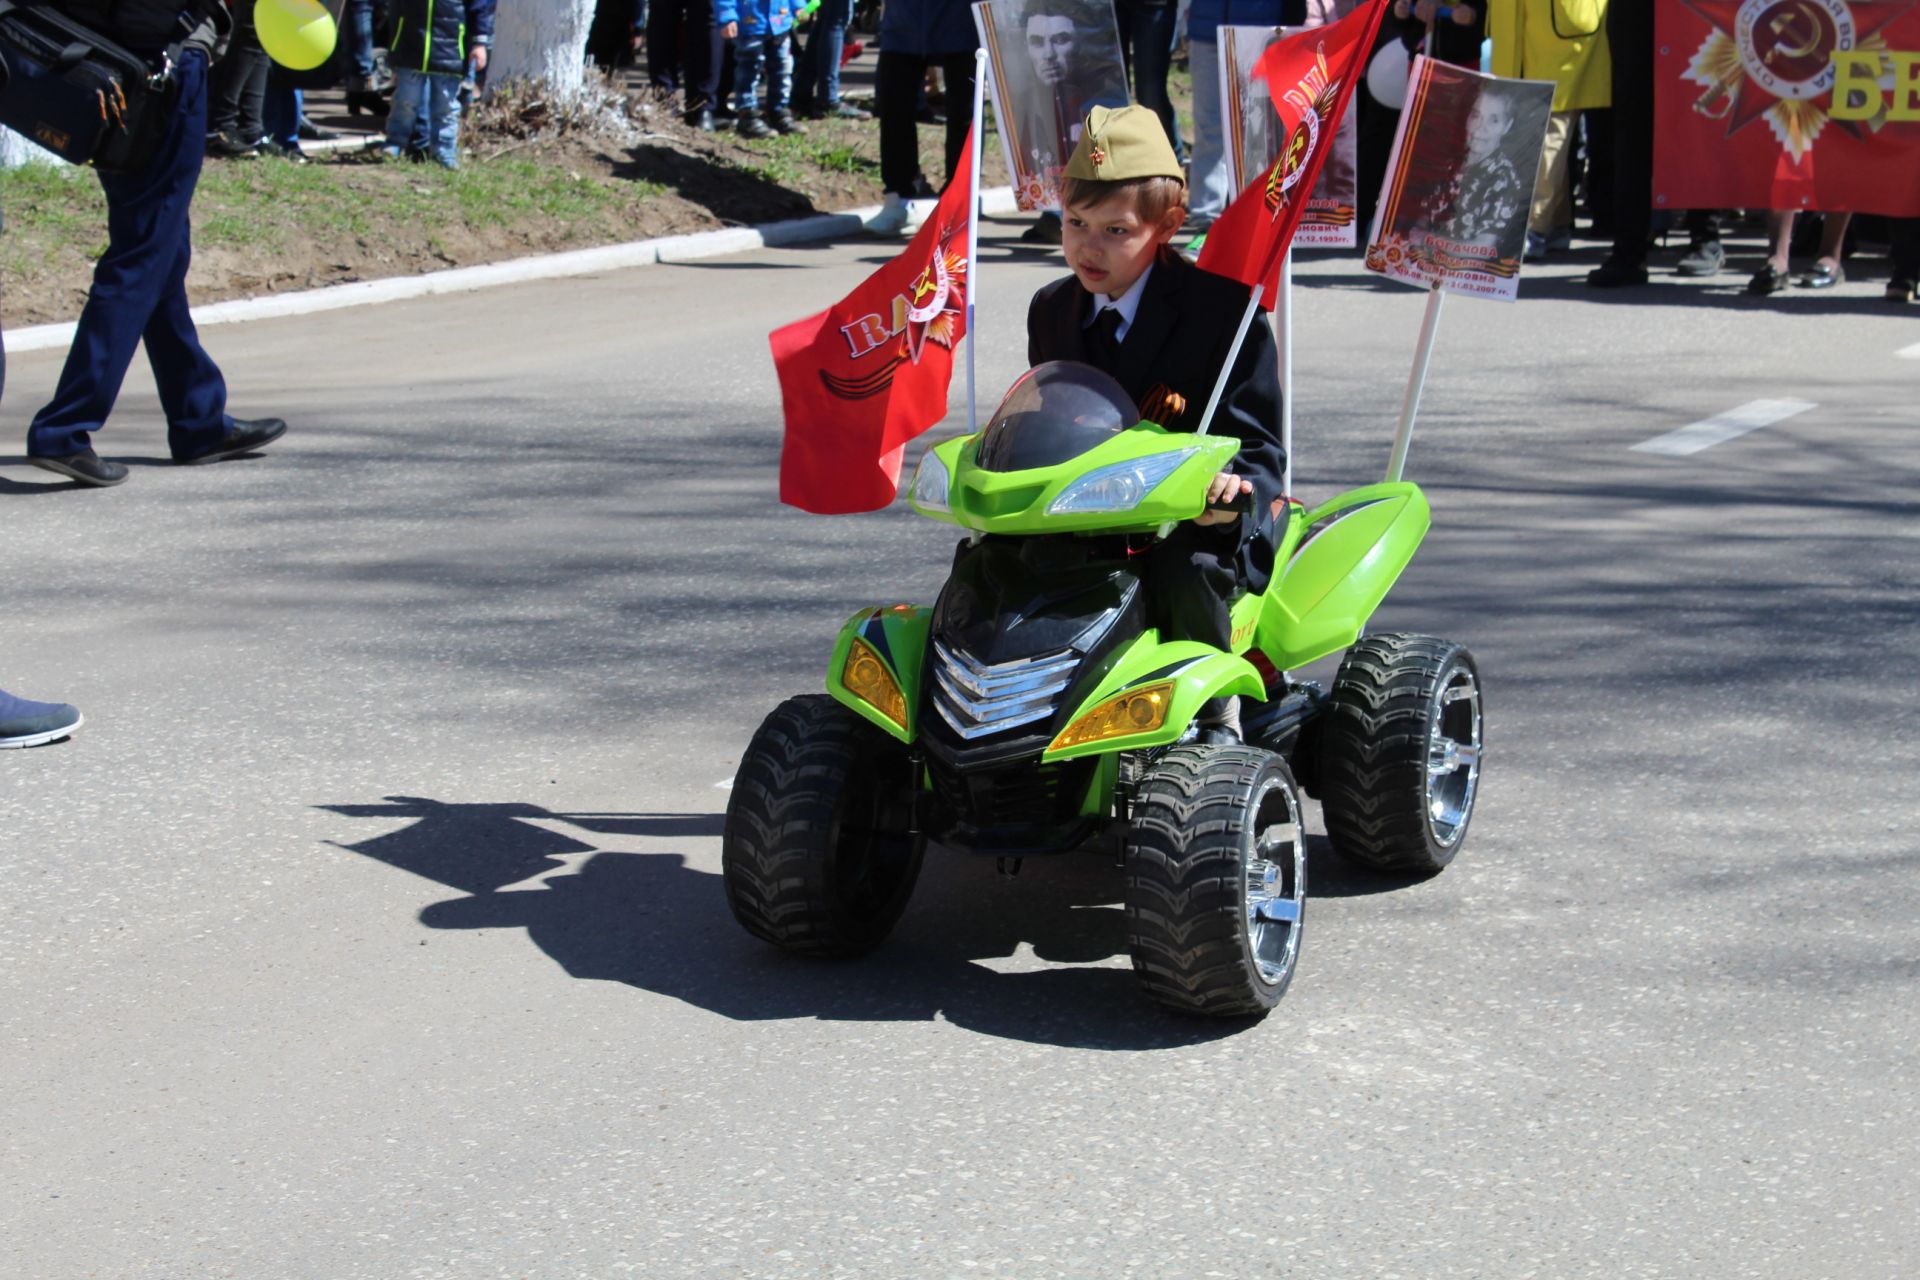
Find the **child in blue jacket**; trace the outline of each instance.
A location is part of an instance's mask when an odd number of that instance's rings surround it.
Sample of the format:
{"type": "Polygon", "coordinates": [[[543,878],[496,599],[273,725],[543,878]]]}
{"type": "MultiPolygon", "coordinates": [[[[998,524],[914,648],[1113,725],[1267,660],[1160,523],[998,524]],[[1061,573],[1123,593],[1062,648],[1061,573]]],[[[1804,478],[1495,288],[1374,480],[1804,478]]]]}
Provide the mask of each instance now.
{"type": "Polygon", "coordinates": [[[416,117],[424,110],[428,114],[432,155],[444,168],[458,169],[459,89],[470,68],[476,73],[485,69],[494,26],[495,0],[395,0],[392,9],[395,26],[389,60],[395,77],[384,152],[392,158],[402,156],[414,129],[416,117]]]}
{"type": "Polygon", "coordinates": [[[792,0],[715,0],[716,23],[735,48],[734,102],[740,134],[750,138],[805,132],[790,110],[793,60],[789,35],[796,21],[792,0]],[[764,71],[767,103],[764,120],[757,111],[760,85],[764,71]]]}

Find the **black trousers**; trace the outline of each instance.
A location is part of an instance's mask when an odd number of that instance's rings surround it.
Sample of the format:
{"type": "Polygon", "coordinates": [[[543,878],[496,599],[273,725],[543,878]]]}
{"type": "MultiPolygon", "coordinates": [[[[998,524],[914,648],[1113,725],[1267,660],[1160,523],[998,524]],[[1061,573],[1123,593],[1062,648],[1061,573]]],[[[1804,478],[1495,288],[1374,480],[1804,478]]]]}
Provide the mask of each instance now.
{"type": "Polygon", "coordinates": [[[1920,217],[1910,218],[1888,218],[1891,242],[1892,278],[1910,281],[1920,280],[1920,217]]]}
{"type": "Polygon", "coordinates": [[[260,43],[251,15],[251,5],[236,10],[235,28],[228,52],[214,68],[207,127],[209,132],[225,134],[235,141],[248,146],[257,143],[265,136],[264,105],[271,60],[260,43]]]}
{"type": "Polygon", "coordinates": [[[1613,190],[1613,258],[1635,266],[1645,261],[1651,229],[1654,122],[1652,85],[1654,80],[1654,18],[1651,0],[1613,0],[1606,13],[1606,31],[1612,60],[1613,190]]]}
{"type": "Polygon", "coordinates": [[[916,196],[924,176],[921,170],[916,116],[919,92],[929,65],[941,68],[946,88],[945,174],[938,189],[943,189],[956,170],[970,126],[975,82],[974,52],[927,56],[882,50],[879,56],[876,80],[876,103],[880,129],[880,159],[883,190],[904,198],[916,196]]]}
{"type": "Polygon", "coordinates": [[[668,90],[679,88],[684,91],[683,109],[688,112],[717,106],[720,71],[726,41],[715,25],[712,0],[654,0],[648,13],[648,74],[651,85],[668,90]]]}
{"type": "Polygon", "coordinates": [[[1146,553],[1143,577],[1148,592],[1149,616],[1164,639],[1195,640],[1227,651],[1231,642],[1230,602],[1239,586],[1235,562],[1238,541],[1234,526],[1198,526],[1186,521],[1146,553]]]}

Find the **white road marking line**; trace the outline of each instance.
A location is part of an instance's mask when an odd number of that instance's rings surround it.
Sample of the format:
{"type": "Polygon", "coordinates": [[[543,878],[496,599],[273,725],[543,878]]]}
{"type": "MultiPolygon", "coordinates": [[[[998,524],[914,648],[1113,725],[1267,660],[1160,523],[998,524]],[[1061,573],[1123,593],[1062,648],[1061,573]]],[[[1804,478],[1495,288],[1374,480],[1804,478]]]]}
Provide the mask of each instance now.
{"type": "Polygon", "coordinates": [[[1762,399],[1632,446],[1631,451],[1678,457],[1688,456],[1815,408],[1816,404],[1804,401],[1762,399]]]}
{"type": "Polygon", "coordinates": [[[1920,343],[1917,343],[1901,349],[1895,353],[1897,357],[1920,360],[1920,343]]]}
{"type": "Polygon", "coordinates": [[[730,790],[734,780],[729,778],[714,784],[715,789],[730,790]]]}

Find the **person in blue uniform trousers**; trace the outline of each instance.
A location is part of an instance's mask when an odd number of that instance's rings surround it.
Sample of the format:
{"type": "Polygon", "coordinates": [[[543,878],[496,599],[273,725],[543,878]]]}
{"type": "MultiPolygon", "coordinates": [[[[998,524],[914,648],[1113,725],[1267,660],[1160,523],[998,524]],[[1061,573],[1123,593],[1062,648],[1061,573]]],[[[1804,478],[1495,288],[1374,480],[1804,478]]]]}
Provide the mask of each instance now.
{"type": "Polygon", "coordinates": [[[175,463],[213,462],[253,452],[284,434],[287,425],[279,419],[241,420],[228,416],[226,382],[199,341],[189,311],[185,282],[191,255],[189,208],[205,154],[208,68],[217,28],[212,12],[183,36],[180,7],[161,0],[55,0],[64,13],[135,52],[155,56],[176,42],[183,42],[176,68],[178,95],[170,126],[149,163],[139,171],[98,174],[108,204],[108,247],[97,264],[90,292],[52,399],[31,422],[27,443],[28,461],[87,486],[112,486],[128,478],[125,466],[99,457],[91,441],[112,410],[137,347],[143,340],[168,424],[168,445],[175,463]]]}

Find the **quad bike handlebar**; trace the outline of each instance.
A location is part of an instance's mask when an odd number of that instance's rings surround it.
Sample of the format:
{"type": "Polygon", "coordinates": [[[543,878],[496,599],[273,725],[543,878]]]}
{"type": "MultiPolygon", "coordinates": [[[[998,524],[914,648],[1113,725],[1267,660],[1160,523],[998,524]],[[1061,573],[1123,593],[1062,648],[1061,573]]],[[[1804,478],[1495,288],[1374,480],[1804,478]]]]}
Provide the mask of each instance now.
{"type": "Polygon", "coordinates": [[[1254,494],[1249,490],[1245,490],[1223,502],[1209,502],[1206,507],[1207,512],[1228,511],[1239,513],[1248,513],[1253,510],[1254,494]]]}

